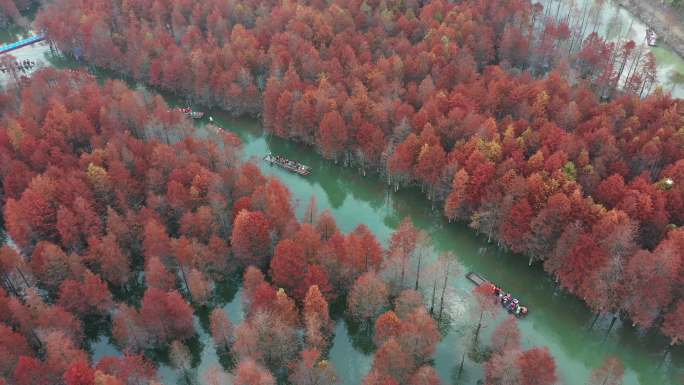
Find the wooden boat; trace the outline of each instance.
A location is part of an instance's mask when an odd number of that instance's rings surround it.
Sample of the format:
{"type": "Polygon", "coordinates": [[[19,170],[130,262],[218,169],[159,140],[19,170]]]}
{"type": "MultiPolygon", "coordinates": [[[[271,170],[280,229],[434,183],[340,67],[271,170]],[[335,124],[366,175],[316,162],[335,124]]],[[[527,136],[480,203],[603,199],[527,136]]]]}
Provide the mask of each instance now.
{"type": "Polygon", "coordinates": [[[294,173],[296,173],[303,176],[307,176],[312,172],[310,167],[295,161],[290,160],[281,156],[270,153],[264,156],[264,160],[272,165],[275,165],[294,173]]]}
{"type": "Polygon", "coordinates": [[[656,33],[653,29],[649,28],[646,32],[646,41],[649,46],[653,47],[657,46],[657,41],[658,37],[656,33]]]}
{"type": "Polygon", "coordinates": [[[186,116],[187,116],[193,119],[200,119],[204,116],[204,112],[194,111],[188,111],[190,112],[186,112],[186,116]]]}
{"type": "Polygon", "coordinates": [[[192,110],[189,106],[185,108],[175,108],[174,111],[178,111],[193,119],[200,119],[204,116],[204,112],[196,111],[192,110]]]}
{"type": "Polygon", "coordinates": [[[478,286],[489,285],[492,287],[492,295],[497,296],[497,299],[501,304],[509,313],[514,315],[519,318],[526,316],[529,312],[528,307],[518,302],[519,301],[511,296],[506,297],[501,289],[493,283],[487,279],[474,272],[470,272],[466,274],[466,278],[478,286]]]}

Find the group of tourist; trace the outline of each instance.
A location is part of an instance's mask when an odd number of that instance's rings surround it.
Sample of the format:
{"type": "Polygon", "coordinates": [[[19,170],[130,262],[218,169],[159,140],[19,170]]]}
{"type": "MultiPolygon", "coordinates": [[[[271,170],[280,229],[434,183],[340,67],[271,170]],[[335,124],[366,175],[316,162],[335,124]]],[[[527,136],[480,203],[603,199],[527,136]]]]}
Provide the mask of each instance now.
{"type": "Polygon", "coordinates": [[[525,316],[528,312],[528,308],[520,304],[519,300],[517,298],[513,298],[511,294],[503,291],[500,287],[494,286],[494,294],[500,301],[503,307],[508,310],[509,313],[513,314],[517,317],[525,316]]]}

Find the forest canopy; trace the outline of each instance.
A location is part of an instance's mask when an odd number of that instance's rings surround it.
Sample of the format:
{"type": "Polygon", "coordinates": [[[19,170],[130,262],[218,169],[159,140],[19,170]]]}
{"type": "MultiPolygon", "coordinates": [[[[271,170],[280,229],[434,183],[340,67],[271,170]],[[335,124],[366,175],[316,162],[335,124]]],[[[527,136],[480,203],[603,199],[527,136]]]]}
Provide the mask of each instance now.
{"type": "MultiPolygon", "coordinates": [[[[654,56],[633,41],[608,41],[599,36],[576,8],[561,14],[524,0],[432,1],[306,1],[272,2],[229,1],[183,2],[146,1],[105,3],[59,0],[45,7],[36,20],[62,51],[158,87],[189,96],[194,102],[220,107],[237,114],[260,114],[267,129],[279,136],[313,145],[322,155],[342,164],[382,173],[395,188],[417,184],[450,220],[463,220],[502,247],[525,255],[531,263],[541,263],[562,287],[584,299],[595,313],[628,317],[643,328],[662,325],[681,305],[684,208],[684,127],[682,104],[656,87],[654,56]]],[[[667,332],[674,342],[680,340],[676,333],[667,332]]]]}

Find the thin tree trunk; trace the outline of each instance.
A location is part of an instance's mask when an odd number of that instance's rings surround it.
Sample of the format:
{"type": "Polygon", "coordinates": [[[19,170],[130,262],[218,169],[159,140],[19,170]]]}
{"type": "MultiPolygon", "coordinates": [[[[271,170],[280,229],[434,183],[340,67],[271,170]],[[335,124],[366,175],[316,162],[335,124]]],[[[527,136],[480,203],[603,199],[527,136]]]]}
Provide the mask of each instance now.
{"type": "Polygon", "coordinates": [[[416,277],[415,286],[414,290],[418,291],[419,286],[419,282],[421,270],[422,254],[421,254],[418,259],[416,277]]]}
{"type": "Polygon", "coordinates": [[[606,333],[603,340],[605,342],[613,327],[615,322],[616,322],[617,318],[616,314],[615,316],[614,314],[610,324],[609,328],[606,333]]]}
{"type": "Polygon", "coordinates": [[[466,355],[466,350],[464,349],[462,356],[461,363],[460,361],[459,369],[458,373],[457,378],[461,378],[460,377],[463,371],[465,357],[466,355]]]}
{"type": "Polygon", "coordinates": [[[179,270],[180,268],[182,278],[184,282],[189,295],[192,300],[192,294],[190,291],[190,290],[182,264],[179,264],[179,270]]]}
{"type": "Polygon", "coordinates": [[[664,353],[659,363],[657,368],[659,369],[663,365],[672,346],[672,344],[670,344],[665,348],[664,353]]]}
{"type": "Polygon", "coordinates": [[[437,282],[436,278],[433,282],[433,288],[431,300],[430,310],[430,314],[433,315],[434,313],[434,308],[436,296],[436,290],[437,282]]]}
{"type": "Polygon", "coordinates": [[[600,317],[600,313],[596,313],[596,314],[588,330],[592,330],[595,324],[599,318],[600,317]]]}
{"type": "Polygon", "coordinates": [[[17,267],[18,268],[16,268],[19,273],[19,274],[27,287],[28,288],[32,287],[31,286],[28,282],[24,274],[21,269],[17,267]]]}
{"type": "Polygon", "coordinates": [[[447,264],[445,268],[444,279],[441,294],[439,312],[438,321],[441,321],[443,312],[444,302],[445,293],[448,281],[448,277],[449,265],[447,264]]]}
{"type": "Polygon", "coordinates": [[[482,322],[484,311],[481,311],[478,323],[478,327],[477,325],[474,341],[474,343],[478,343],[477,342],[479,335],[480,330],[482,325],[482,322]]]}

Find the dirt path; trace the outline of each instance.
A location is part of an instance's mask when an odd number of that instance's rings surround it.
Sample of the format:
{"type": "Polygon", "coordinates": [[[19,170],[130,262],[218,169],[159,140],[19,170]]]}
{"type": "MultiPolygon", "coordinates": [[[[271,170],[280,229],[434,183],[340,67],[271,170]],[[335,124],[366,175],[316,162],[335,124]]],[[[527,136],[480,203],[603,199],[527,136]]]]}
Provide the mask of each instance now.
{"type": "Polygon", "coordinates": [[[664,42],[669,46],[680,56],[684,56],[684,15],[681,11],[673,9],[662,0],[614,0],[619,4],[631,12],[648,26],[654,29],[658,35],[660,42],[664,42]]]}

